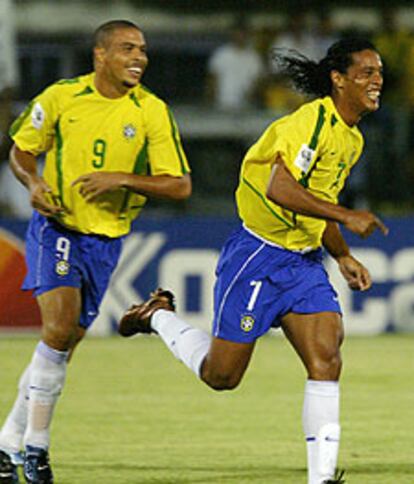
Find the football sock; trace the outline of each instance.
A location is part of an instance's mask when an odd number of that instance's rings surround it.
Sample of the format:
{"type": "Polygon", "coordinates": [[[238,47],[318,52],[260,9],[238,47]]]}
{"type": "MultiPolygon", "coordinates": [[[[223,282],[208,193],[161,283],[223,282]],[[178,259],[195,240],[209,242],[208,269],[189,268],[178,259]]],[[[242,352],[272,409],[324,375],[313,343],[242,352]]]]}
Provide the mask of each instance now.
{"type": "Polygon", "coordinates": [[[339,417],[339,383],[335,381],[322,381],[308,380],[305,387],[305,394],[303,410],[303,425],[307,446],[308,468],[308,484],[322,484],[325,480],[334,477],[338,454],[340,434],[339,417]]]}
{"type": "Polygon", "coordinates": [[[23,436],[26,428],[27,420],[28,397],[30,373],[31,364],[29,364],[24,371],[20,378],[18,386],[18,393],[13,406],[0,432],[0,449],[10,454],[19,452],[22,446],[23,436]]]}
{"type": "Polygon", "coordinates": [[[55,405],[63,387],[66,373],[66,364],[68,351],[59,351],[52,348],[41,341],[37,346],[31,362],[31,370],[29,392],[28,417],[27,427],[24,437],[24,444],[45,449],[49,448],[50,434],[49,429],[55,405]]]}
{"type": "Polygon", "coordinates": [[[160,309],[153,314],[151,321],[151,326],[159,335],[176,358],[181,361],[199,377],[201,365],[207,354],[211,343],[211,336],[206,332],[200,329],[192,327],[177,317],[176,314],[170,311],[160,309]]]}

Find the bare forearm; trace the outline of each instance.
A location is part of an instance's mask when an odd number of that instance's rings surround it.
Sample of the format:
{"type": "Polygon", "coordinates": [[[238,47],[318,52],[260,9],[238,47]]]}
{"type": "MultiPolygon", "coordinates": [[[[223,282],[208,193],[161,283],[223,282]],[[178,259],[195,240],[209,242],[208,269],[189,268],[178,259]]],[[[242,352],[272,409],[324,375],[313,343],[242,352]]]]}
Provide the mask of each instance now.
{"type": "Polygon", "coordinates": [[[339,227],[336,222],[328,221],[323,235],[322,241],[323,245],[332,257],[338,260],[341,257],[350,255],[350,250],[346,242],[343,237],[339,227]]]}
{"type": "Polygon", "coordinates": [[[10,152],[10,166],[14,174],[19,181],[28,188],[34,178],[38,177],[37,170],[37,162],[36,157],[32,154],[21,150],[14,144],[10,152]]]}
{"type": "Polygon", "coordinates": [[[36,158],[33,154],[21,150],[14,144],[10,153],[10,165],[12,170],[15,175],[28,189],[30,202],[33,208],[37,210],[42,215],[49,217],[56,216],[65,210],[56,202],[51,189],[42,177],[37,174],[37,162],[36,158]]]}
{"type": "Polygon", "coordinates": [[[125,173],[123,174],[121,186],[127,189],[147,196],[159,198],[166,198],[176,200],[182,200],[188,198],[191,193],[191,177],[187,174],[182,177],[160,176],[144,176],[125,173]]]}
{"type": "Polygon", "coordinates": [[[297,182],[282,161],[274,166],[266,195],[270,200],[287,209],[300,214],[317,218],[344,223],[349,214],[349,210],[343,207],[320,199],[313,195],[297,182]]]}

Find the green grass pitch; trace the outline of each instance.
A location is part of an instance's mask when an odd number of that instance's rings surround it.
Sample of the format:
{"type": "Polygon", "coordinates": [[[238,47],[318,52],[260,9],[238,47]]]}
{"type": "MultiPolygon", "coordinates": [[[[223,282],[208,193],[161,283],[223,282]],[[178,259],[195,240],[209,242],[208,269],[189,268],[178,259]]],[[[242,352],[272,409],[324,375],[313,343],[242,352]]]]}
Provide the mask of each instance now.
{"type": "MultiPolygon", "coordinates": [[[[208,483],[213,484],[272,483],[291,484],[306,483],[305,450],[301,426],[301,414],[305,374],[298,359],[284,338],[265,337],[258,343],[251,365],[241,386],[236,391],[217,393],[207,388],[173,357],[156,337],[139,337],[128,341],[116,337],[107,339],[88,339],[78,349],[69,369],[66,387],[57,408],[52,430],[51,458],[57,484],[83,484],[208,483]]],[[[348,338],[343,347],[344,363],[342,386],[342,439],[339,466],[346,469],[347,484],[414,484],[414,336],[385,335],[371,338],[348,338]]],[[[14,398],[17,378],[30,358],[35,342],[33,338],[17,338],[1,337],[0,342],[0,370],[2,389],[0,396],[0,420],[4,419],[14,398]]]]}

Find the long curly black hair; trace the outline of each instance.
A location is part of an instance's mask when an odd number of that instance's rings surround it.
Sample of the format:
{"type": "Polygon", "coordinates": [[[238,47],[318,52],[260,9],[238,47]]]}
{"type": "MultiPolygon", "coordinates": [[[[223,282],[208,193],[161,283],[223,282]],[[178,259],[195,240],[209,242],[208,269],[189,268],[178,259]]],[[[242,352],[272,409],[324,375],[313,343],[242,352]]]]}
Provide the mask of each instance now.
{"type": "Polygon", "coordinates": [[[332,84],[330,72],[336,70],[342,73],[346,73],[347,69],[352,63],[352,53],[368,50],[377,51],[376,47],[368,40],[355,38],[349,38],[337,41],[327,50],[327,55],[318,62],[312,60],[292,49],[287,50],[280,48],[274,49],[272,53],[272,58],[275,62],[278,68],[278,72],[290,79],[296,89],[300,92],[318,97],[323,97],[332,93],[332,84]]]}

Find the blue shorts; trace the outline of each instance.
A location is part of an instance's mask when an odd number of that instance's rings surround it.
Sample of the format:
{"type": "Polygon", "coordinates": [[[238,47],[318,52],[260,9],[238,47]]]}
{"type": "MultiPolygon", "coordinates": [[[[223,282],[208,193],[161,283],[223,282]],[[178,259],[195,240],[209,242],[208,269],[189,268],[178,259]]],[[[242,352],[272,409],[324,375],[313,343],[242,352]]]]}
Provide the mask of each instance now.
{"type": "Polygon", "coordinates": [[[97,235],[87,235],[67,229],[53,220],[46,218],[34,211],[26,234],[26,260],[28,268],[28,272],[22,286],[23,290],[33,290],[36,296],[58,287],[67,286],[81,288],[82,305],[79,325],[87,329],[97,316],[101,302],[119,258],[122,245],[122,238],[113,238],[97,235]]]}
{"type": "Polygon", "coordinates": [[[304,254],[283,249],[267,243],[242,228],[229,238],[222,250],[216,270],[217,278],[214,291],[214,312],[213,335],[228,341],[247,343],[252,342],[272,328],[280,326],[280,318],[290,312],[304,314],[332,311],[341,314],[337,294],[330,283],[322,262],[322,250],[320,249],[304,254]]]}

